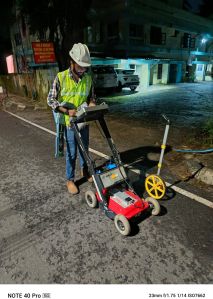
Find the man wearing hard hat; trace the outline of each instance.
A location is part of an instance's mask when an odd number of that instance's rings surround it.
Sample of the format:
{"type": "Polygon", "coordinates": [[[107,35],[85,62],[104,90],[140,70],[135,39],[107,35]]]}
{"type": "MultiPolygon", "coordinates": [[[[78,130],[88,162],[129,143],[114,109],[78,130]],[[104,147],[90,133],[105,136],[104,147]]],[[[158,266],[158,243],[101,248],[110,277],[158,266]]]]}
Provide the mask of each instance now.
{"type": "MultiPolygon", "coordinates": [[[[66,175],[68,192],[72,194],[78,194],[78,189],[75,183],[75,171],[77,152],[78,147],[76,139],[75,140],[74,130],[70,125],[70,117],[74,116],[77,110],[86,105],[95,105],[95,100],[91,75],[86,72],[91,65],[90,54],[87,45],[80,43],[78,43],[73,45],[73,46],[69,53],[71,59],[71,63],[69,69],[58,73],[48,94],[47,103],[60,118],[60,123],[64,123],[64,130],[67,148],[66,155],[66,175]]],[[[83,155],[79,149],[79,159],[81,170],[81,175],[86,176],[89,182],[92,182],[92,177],[89,175],[83,155]]],[[[84,125],[80,130],[85,147],[88,151],[89,135],[89,129],[88,125],[84,125]]]]}

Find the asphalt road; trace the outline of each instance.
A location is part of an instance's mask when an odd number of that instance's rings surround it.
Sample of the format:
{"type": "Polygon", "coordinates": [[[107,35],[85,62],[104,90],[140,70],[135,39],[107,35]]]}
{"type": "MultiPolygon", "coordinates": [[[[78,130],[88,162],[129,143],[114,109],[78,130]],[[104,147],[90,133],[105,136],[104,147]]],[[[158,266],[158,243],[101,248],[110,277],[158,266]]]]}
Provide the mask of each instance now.
{"type": "MultiPolygon", "coordinates": [[[[179,284],[207,284],[212,283],[213,278],[212,265],[212,209],[177,193],[169,200],[161,201],[162,215],[155,217],[147,214],[134,225],[132,235],[128,237],[123,237],[116,231],[113,221],[109,220],[99,209],[91,209],[84,203],[83,196],[84,191],[92,187],[87,183],[80,184],[80,194],[72,197],[67,193],[64,176],[64,160],[54,160],[54,136],[40,130],[0,110],[0,250],[0,283],[38,283],[52,284],[56,283],[69,284],[73,283],[132,284],[166,283],[179,284]]],[[[140,178],[135,174],[130,173],[133,182],[140,184],[140,178]]],[[[96,141],[91,146],[95,147],[96,141]]]]}

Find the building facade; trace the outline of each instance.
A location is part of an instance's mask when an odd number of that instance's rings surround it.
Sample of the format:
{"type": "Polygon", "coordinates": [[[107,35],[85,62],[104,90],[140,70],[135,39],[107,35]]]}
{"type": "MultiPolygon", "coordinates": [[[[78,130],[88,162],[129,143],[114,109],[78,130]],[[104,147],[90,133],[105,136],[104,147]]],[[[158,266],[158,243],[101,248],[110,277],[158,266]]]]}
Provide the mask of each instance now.
{"type": "Polygon", "coordinates": [[[154,84],[160,83],[164,84],[198,80],[212,80],[213,52],[213,21],[209,19],[205,19],[183,9],[183,0],[163,0],[159,1],[153,0],[108,0],[106,3],[95,0],[92,3],[92,8],[89,14],[91,24],[85,31],[85,41],[88,45],[94,58],[93,64],[111,64],[116,67],[135,68],[141,79],[141,88],[154,84]],[[110,59],[101,59],[104,57],[110,57],[110,59]]]}
{"type": "MultiPolygon", "coordinates": [[[[88,16],[91,25],[85,28],[84,41],[90,48],[93,64],[107,64],[119,68],[134,69],[140,78],[140,90],[154,84],[162,84],[211,80],[213,76],[213,21],[199,16],[183,9],[183,0],[111,0],[105,1],[93,0],[88,16]]],[[[40,42],[36,36],[30,35],[28,27],[23,16],[16,10],[16,21],[11,28],[11,39],[15,74],[11,77],[13,81],[11,85],[17,90],[24,95],[41,98],[46,102],[46,94],[58,70],[57,63],[35,63],[32,43],[40,42]]],[[[48,41],[48,31],[43,39],[48,41]]]]}

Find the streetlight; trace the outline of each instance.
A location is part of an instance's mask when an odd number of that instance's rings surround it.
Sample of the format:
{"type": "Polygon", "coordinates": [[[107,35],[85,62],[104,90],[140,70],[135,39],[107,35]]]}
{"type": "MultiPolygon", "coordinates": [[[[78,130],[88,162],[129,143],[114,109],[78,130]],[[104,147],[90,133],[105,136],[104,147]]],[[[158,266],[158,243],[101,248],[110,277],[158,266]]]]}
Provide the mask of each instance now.
{"type": "Polygon", "coordinates": [[[207,39],[206,38],[202,38],[201,43],[201,44],[205,44],[207,41],[207,39]]]}

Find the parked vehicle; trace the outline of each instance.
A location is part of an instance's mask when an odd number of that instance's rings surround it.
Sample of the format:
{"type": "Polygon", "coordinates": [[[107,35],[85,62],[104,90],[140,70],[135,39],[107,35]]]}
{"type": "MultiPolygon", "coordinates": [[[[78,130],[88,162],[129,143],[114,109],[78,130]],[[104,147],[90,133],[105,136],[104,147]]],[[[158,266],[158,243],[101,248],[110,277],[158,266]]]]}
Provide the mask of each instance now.
{"type": "Polygon", "coordinates": [[[123,87],[128,87],[132,90],[130,91],[134,91],[140,83],[138,75],[134,74],[135,70],[131,69],[115,69],[116,73],[117,73],[118,81],[118,85],[117,90],[120,91],[121,91],[123,87]]]}
{"type": "Polygon", "coordinates": [[[92,73],[94,85],[95,89],[114,89],[118,87],[117,75],[114,68],[111,66],[105,65],[107,66],[101,65],[94,65],[96,66],[92,66],[92,73]]]}

